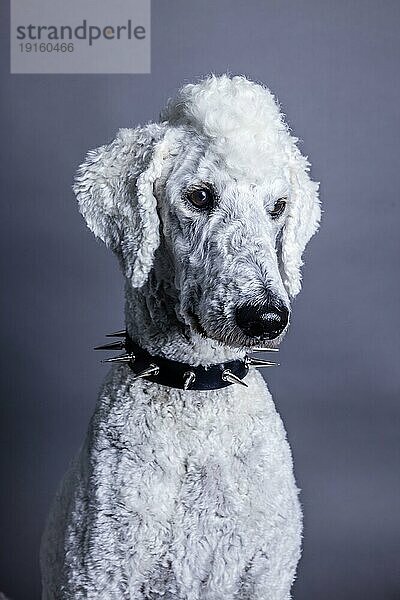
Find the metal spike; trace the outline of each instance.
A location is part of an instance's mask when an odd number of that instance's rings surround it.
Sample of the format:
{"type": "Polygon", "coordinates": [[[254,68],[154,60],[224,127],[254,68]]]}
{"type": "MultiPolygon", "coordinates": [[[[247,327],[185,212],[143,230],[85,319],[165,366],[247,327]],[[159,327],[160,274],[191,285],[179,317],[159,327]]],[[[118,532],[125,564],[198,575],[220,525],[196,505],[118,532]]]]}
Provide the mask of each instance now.
{"type": "Polygon", "coordinates": [[[232,373],[229,369],[225,369],[222,374],[222,380],[231,383],[240,384],[246,387],[248,387],[248,385],[241,379],[232,373]]]}
{"type": "Polygon", "coordinates": [[[101,362],[106,363],[125,363],[134,362],[135,360],[135,355],[131,353],[127,354],[124,354],[117,357],[109,358],[101,361],[101,362]]]}
{"type": "Polygon", "coordinates": [[[126,330],[122,330],[107,334],[106,333],[106,337],[126,337],[127,333],[126,330]]]}
{"type": "Polygon", "coordinates": [[[159,367],[153,363],[151,363],[148,367],[136,375],[133,379],[134,380],[151,376],[155,376],[158,375],[159,371],[159,367]]]}
{"type": "Polygon", "coordinates": [[[123,350],[125,347],[125,341],[120,340],[114,342],[94,347],[94,350],[123,350]]]}
{"type": "Polygon", "coordinates": [[[258,347],[253,347],[249,350],[252,352],[279,352],[279,348],[258,347]]]}
{"type": "Polygon", "coordinates": [[[192,371],[186,371],[183,376],[184,380],[183,388],[184,390],[188,390],[189,388],[194,382],[196,378],[196,376],[194,372],[192,371]]]}
{"type": "Polygon", "coordinates": [[[246,355],[245,362],[247,366],[258,367],[266,367],[279,366],[279,363],[277,363],[247,356],[246,355]]]}

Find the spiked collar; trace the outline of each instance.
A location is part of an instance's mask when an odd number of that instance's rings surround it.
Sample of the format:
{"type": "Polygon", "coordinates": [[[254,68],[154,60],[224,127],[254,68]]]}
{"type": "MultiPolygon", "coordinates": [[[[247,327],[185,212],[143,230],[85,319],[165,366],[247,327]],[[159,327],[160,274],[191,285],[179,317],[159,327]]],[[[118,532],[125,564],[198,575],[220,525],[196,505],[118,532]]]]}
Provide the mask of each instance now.
{"type": "MultiPolygon", "coordinates": [[[[110,363],[125,364],[129,366],[135,374],[134,379],[144,378],[155,383],[178,389],[203,391],[224,388],[234,384],[239,384],[248,387],[244,379],[251,367],[269,367],[277,365],[276,363],[252,357],[247,355],[241,360],[235,360],[208,366],[193,366],[189,364],[172,360],[159,356],[154,356],[142,348],[131,339],[125,330],[109,334],[105,337],[121,338],[116,341],[95,347],[95,350],[124,350],[124,354],[104,360],[103,362],[110,363]]],[[[262,348],[254,348],[253,351],[263,352],[276,351],[278,349],[262,348]]]]}

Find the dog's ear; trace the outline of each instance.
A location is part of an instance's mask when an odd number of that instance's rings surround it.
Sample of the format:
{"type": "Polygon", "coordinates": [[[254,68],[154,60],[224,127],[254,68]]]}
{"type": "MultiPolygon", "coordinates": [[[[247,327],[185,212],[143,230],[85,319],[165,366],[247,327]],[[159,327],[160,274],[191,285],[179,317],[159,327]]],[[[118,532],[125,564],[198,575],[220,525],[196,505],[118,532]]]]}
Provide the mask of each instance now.
{"type": "Polygon", "coordinates": [[[77,197],[80,211],[93,233],[115,252],[119,259],[124,273],[130,280],[133,287],[140,287],[145,283],[152,266],[155,251],[159,245],[159,220],[157,212],[157,202],[153,192],[154,183],[161,174],[166,154],[165,127],[153,123],[141,128],[120,130],[115,140],[109,144],[90,151],[87,155],[84,163],[79,167],[74,184],[74,191],[77,197]]]}
{"type": "Polygon", "coordinates": [[[318,228],[321,214],[318,194],[319,184],[312,181],[309,176],[309,164],[307,158],[302,155],[296,145],[297,140],[293,138],[289,161],[291,184],[291,191],[289,200],[288,213],[281,237],[281,250],[280,265],[284,284],[290,297],[296,296],[301,288],[301,278],[302,254],[308,242],[318,228]]]}

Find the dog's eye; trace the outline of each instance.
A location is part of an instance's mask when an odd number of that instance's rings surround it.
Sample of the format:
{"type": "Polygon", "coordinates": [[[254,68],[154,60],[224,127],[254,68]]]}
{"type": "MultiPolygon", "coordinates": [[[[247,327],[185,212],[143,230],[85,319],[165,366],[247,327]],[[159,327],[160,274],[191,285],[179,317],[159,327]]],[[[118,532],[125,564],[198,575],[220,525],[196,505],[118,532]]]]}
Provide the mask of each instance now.
{"type": "Polygon", "coordinates": [[[214,196],[212,190],[208,188],[204,187],[205,188],[197,188],[190,190],[186,193],[186,197],[189,202],[198,209],[205,210],[212,208],[214,201],[214,196]]]}
{"type": "Polygon", "coordinates": [[[276,201],[274,206],[272,210],[271,209],[270,214],[273,219],[277,219],[278,218],[282,215],[285,210],[286,206],[286,198],[281,198],[276,201]]]}

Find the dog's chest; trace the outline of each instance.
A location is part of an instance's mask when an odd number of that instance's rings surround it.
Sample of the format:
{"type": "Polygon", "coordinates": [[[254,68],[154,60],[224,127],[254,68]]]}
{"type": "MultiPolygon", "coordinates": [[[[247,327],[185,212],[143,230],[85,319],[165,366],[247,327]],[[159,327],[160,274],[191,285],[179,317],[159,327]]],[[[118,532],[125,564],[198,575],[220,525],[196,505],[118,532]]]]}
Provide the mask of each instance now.
{"type": "MultiPolygon", "coordinates": [[[[247,390],[232,388],[204,393],[189,393],[146,384],[126,388],[99,421],[100,427],[95,436],[101,439],[103,453],[98,457],[104,463],[105,481],[112,472],[114,494],[118,496],[118,508],[127,524],[148,522],[153,530],[156,523],[171,540],[176,532],[186,528],[200,536],[206,531],[221,531],[221,527],[238,529],[237,523],[256,534],[262,519],[273,518],[279,511],[280,498],[291,474],[291,457],[284,430],[262,378],[256,373],[248,377],[250,385],[247,390]]],[[[107,492],[102,499],[114,508],[116,504],[114,497],[107,492]]]]}
{"type": "Polygon", "coordinates": [[[68,583],[75,592],[84,584],[98,590],[111,589],[106,598],[162,598],[193,600],[204,598],[233,598],[235,590],[257,556],[264,561],[289,523],[300,523],[297,491],[293,476],[291,455],[283,426],[261,376],[252,372],[246,377],[250,387],[244,392],[232,386],[229,392],[185,393],[144,382],[130,382],[125,371],[116,372],[104,387],[80,458],[67,476],[60,499],[55,508],[66,528],[50,529],[50,556],[67,546],[72,563],[67,562],[68,583]]]}

